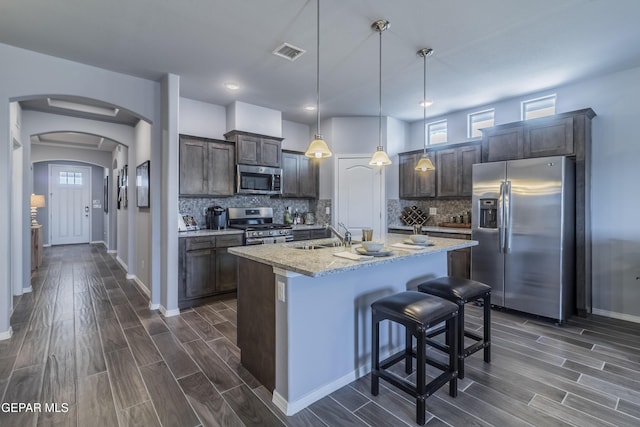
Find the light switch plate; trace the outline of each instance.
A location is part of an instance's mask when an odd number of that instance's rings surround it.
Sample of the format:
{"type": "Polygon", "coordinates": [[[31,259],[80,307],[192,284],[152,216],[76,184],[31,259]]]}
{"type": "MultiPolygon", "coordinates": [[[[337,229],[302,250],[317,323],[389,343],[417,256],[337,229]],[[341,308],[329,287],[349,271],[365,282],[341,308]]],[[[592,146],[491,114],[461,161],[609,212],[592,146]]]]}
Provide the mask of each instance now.
{"type": "Polygon", "coordinates": [[[277,300],[281,302],[285,302],[285,283],[281,281],[277,281],[277,300]]]}
{"type": "Polygon", "coordinates": [[[325,209],[325,213],[326,215],[330,215],[330,209],[331,209],[328,205],[325,209]]]}
{"type": "Polygon", "coordinates": [[[429,210],[429,215],[436,215],[437,213],[437,208],[433,207],[430,207],[429,210]]]}

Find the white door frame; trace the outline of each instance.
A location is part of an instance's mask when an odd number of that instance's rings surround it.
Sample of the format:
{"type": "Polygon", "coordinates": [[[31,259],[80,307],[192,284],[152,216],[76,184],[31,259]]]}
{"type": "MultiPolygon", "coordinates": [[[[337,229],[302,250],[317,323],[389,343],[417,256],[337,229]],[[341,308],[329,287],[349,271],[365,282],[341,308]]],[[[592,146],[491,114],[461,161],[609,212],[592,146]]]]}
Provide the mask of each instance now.
{"type": "Polygon", "coordinates": [[[48,166],[48,174],[49,178],[48,183],[49,205],[48,226],[49,241],[50,245],[54,245],[53,238],[53,211],[52,207],[53,203],[51,197],[53,190],[53,183],[54,177],[52,171],[54,167],[66,167],[84,170],[85,173],[89,194],[87,202],[88,210],[88,234],[87,243],[91,243],[92,231],[92,167],[75,165],[70,165],[63,163],[50,163],[48,166]]]}
{"type": "MultiPolygon", "coordinates": [[[[340,206],[339,205],[339,194],[341,187],[339,181],[339,164],[341,159],[354,159],[363,158],[363,164],[368,164],[372,154],[338,154],[334,156],[334,182],[333,201],[335,205],[332,210],[332,223],[337,225],[340,206]]],[[[375,238],[383,238],[387,230],[386,205],[386,174],[385,176],[386,167],[372,166],[379,169],[380,177],[380,203],[378,207],[378,211],[373,214],[378,215],[380,219],[380,230],[373,229],[375,238]]],[[[361,236],[354,234],[353,239],[360,240],[361,236]]]]}

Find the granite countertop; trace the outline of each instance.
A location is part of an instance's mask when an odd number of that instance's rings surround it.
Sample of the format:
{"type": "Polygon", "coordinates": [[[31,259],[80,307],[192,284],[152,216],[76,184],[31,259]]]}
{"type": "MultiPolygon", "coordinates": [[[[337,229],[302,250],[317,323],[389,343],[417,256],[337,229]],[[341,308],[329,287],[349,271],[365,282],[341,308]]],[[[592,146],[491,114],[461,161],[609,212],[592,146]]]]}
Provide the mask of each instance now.
{"type": "Polygon", "coordinates": [[[296,249],[305,245],[322,244],[337,242],[337,239],[320,239],[301,242],[292,242],[279,244],[247,246],[229,248],[229,253],[289,271],[312,277],[318,277],[341,272],[366,268],[409,258],[419,258],[442,252],[469,247],[477,245],[477,241],[457,239],[439,238],[435,237],[430,239],[435,245],[416,250],[392,248],[391,245],[407,241],[408,236],[399,234],[386,234],[385,239],[385,248],[392,249],[392,255],[384,257],[376,257],[360,260],[353,260],[332,256],[336,252],[348,251],[355,253],[359,244],[354,244],[351,248],[341,247],[334,247],[314,249],[296,249]]]}
{"type": "Polygon", "coordinates": [[[193,231],[179,231],[179,238],[188,237],[200,237],[221,235],[240,234],[244,234],[243,230],[227,228],[227,229],[218,230],[208,229],[204,229],[193,231]]]}
{"type": "MultiPolygon", "coordinates": [[[[423,226],[422,229],[425,232],[438,232],[456,234],[460,234],[471,235],[472,233],[470,228],[458,228],[450,227],[428,226],[423,226]]],[[[412,226],[398,225],[388,226],[388,230],[398,230],[411,231],[413,230],[412,226]]]]}

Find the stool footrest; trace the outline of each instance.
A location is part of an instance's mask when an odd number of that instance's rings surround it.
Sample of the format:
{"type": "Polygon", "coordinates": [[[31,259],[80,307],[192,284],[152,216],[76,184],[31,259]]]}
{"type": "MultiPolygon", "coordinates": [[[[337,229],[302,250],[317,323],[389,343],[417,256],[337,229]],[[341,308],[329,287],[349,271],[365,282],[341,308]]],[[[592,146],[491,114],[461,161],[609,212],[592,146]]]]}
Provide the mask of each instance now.
{"type": "Polygon", "coordinates": [[[459,357],[464,358],[480,350],[481,349],[489,347],[490,343],[485,343],[484,341],[480,341],[464,349],[462,354],[459,357]]]}
{"type": "Polygon", "coordinates": [[[377,370],[379,371],[372,371],[373,374],[395,386],[413,397],[428,397],[430,396],[448,382],[457,377],[458,373],[457,371],[447,371],[442,373],[437,377],[425,386],[425,393],[421,394],[416,391],[414,384],[392,373],[385,371],[377,370]]]}
{"type": "Polygon", "coordinates": [[[477,341],[479,341],[483,340],[483,337],[472,332],[466,331],[465,329],[464,334],[465,336],[473,339],[477,341]]]}

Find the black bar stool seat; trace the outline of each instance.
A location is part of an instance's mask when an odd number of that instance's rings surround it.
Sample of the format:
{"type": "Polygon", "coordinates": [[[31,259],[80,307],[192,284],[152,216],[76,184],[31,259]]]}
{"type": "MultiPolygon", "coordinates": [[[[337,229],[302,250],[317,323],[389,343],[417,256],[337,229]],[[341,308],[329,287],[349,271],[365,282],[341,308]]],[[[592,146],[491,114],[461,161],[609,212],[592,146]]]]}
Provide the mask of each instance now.
{"type": "MultiPolygon", "coordinates": [[[[490,347],[491,287],[483,283],[468,279],[446,276],[433,279],[418,285],[417,289],[421,292],[448,300],[457,304],[459,308],[458,315],[458,350],[459,354],[458,369],[458,375],[460,379],[464,378],[464,359],[483,348],[484,352],[484,361],[490,364],[490,347]],[[469,302],[477,301],[483,299],[483,337],[464,329],[464,305],[469,302]],[[475,340],[475,343],[465,348],[464,341],[465,336],[475,340]]],[[[430,334],[431,336],[444,331],[440,329],[430,334]]]]}
{"type": "Polygon", "coordinates": [[[371,393],[377,396],[379,392],[379,379],[381,378],[416,398],[416,422],[424,426],[426,414],[425,399],[449,381],[449,394],[453,397],[457,396],[457,346],[458,340],[457,333],[458,305],[441,298],[414,291],[405,291],[376,300],[372,305],[372,350],[371,393]],[[379,360],[379,351],[380,323],[383,319],[392,321],[405,326],[405,348],[382,361],[379,360]],[[405,360],[405,373],[412,374],[412,358],[416,358],[416,385],[386,369],[401,361],[405,360]],[[443,322],[449,345],[444,346],[427,336],[426,330],[443,322]],[[435,345],[449,354],[449,363],[446,365],[426,355],[427,345],[435,345]],[[427,363],[443,371],[440,375],[427,384],[426,379],[426,367],[427,363]],[[413,351],[413,337],[416,337],[417,345],[413,351]]]}

